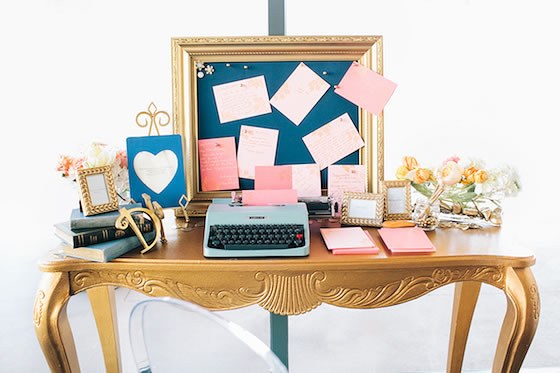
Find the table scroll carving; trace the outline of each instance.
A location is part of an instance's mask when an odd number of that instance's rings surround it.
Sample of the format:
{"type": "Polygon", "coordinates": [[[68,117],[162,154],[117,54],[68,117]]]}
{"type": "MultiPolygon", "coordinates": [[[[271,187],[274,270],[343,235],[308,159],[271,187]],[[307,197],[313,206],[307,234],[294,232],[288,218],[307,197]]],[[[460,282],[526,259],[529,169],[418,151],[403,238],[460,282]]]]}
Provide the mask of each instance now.
{"type": "Polygon", "coordinates": [[[34,306],[33,318],[34,326],[39,327],[41,323],[42,316],[44,311],[44,304],[46,296],[44,291],[40,289],[37,293],[34,306]]]}
{"type": "Polygon", "coordinates": [[[500,288],[504,287],[504,272],[502,267],[461,267],[452,269],[435,268],[417,269],[415,273],[403,271],[391,279],[378,279],[373,277],[375,270],[351,273],[353,284],[364,284],[359,287],[342,286],[348,274],[340,271],[316,271],[304,273],[274,272],[259,271],[248,277],[234,281],[222,280],[226,274],[220,272],[212,273],[208,272],[203,284],[201,279],[189,277],[188,273],[178,273],[176,278],[165,277],[156,272],[132,271],[93,271],[89,270],[71,273],[71,290],[76,293],[98,285],[110,285],[123,286],[143,293],[150,296],[170,296],[195,302],[209,309],[218,310],[232,309],[257,304],[271,312],[282,315],[295,315],[308,312],[324,303],[347,308],[373,308],[390,306],[409,301],[445,285],[459,281],[481,281],[500,288]]]}

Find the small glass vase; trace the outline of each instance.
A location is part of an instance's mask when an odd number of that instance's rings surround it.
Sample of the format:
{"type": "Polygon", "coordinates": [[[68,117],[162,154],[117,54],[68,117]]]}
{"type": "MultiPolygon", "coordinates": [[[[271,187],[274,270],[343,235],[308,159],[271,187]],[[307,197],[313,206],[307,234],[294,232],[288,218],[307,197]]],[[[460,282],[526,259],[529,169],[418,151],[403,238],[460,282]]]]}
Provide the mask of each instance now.
{"type": "Polygon", "coordinates": [[[433,203],[429,205],[428,199],[422,198],[417,200],[415,206],[412,216],[412,218],[416,225],[426,231],[431,231],[438,227],[440,220],[440,207],[439,200],[437,200],[433,203]]]}

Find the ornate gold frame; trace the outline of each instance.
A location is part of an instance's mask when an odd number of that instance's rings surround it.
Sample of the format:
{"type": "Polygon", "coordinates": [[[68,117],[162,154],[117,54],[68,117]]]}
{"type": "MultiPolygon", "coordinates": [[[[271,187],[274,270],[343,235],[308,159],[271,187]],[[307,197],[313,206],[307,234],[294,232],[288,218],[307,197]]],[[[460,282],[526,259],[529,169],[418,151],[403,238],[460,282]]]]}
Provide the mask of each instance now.
{"type": "Polygon", "coordinates": [[[84,216],[94,215],[106,212],[118,210],[119,205],[118,202],[118,198],[112,172],[111,165],[99,167],[82,169],[77,171],[77,180],[80,190],[81,203],[84,216]],[[87,177],[102,174],[104,179],[107,194],[109,202],[101,204],[95,204],[92,202],[92,198],[87,181],[87,177]]]}
{"type": "Polygon", "coordinates": [[[408,180],[383,180],[382,183],[382,192],[384,196],[385,204],[385,220],[394,220],[411,219],[412,212],[411,193],[411,182],[408,180]],[[388,189],[393,188],[402,188],[405,187],[405,205],[406,213],[390,214],[388,206],[388,189]]]}
{"type": "MultiPolygon", "coordinates": [[[[189,216],[204,216],[208,205],[213,198],[228,198],[231,192],[202,192],[200,186],[198,163],[198,126],[196,72],[195,65],[196,61],[211,62],[248,62],[261,61],[265,62],[286,61],[356,61],[383,75],[382,36],[261,36],[259,37],[206,37],[172,38],[172,74],[173,96],[173,114],[174,132],[182,135],[184,146],[187,199],[190,201],[188,211],[189,216]]],[[[359,152],[360,163],[366,165],[367,187],[369,192],[378,192],[384,172],[383,140],[384,122],[383,112],[378,116],[369,113],[363,109],[359,109],[359,130],[366,144],[359,152]]],[[[175,214],[183,215],[179,208],[175,214]]]]}
{"type": "Polygon", "coordinates": [[[344,192],[343,196],[341,216],[341,224],[379,227],[382,226],[384,215],[384,209],[385,199],[383,194],[366,193],[348,192],[344,192]],[[349,215],[350,211],[350,204],[352,200],[376,200],[376,208],[375,215],[371,218],[356,218],[349,215]]]}

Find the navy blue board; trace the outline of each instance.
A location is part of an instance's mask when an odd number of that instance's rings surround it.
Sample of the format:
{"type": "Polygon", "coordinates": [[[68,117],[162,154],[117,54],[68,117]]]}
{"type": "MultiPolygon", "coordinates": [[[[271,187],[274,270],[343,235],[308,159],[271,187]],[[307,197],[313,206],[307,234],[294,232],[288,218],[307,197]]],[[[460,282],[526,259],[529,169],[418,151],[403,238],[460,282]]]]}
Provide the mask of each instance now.
{"type": "MultiPolygon", "coordinates": [[[[323,79],[332,86],[329,89],[304,119],[298,127],[280,112],[272,106],[272,113],[226,123],[220,124],[215,100],[212,87],[218,85],[235,81],[264,75],[269,96],[271,98],[296,68],[301,61],[289,62],[231,62],[227,67],[226,62],[208,63],[214,67],[214,74],[207,74],[202,78],[197,78],[198,114],[198,139],[204,139],[235,136],[237,146],[239,139],[240,125],[247,125],[280,130],[279,132],[275,165],[315,163],[302,139],[306,135],[335,119],[345,113],[349,114],[354,124],[358,129],[358,107],[334,92],[334,86],[339,83],[353,61],[302,61],[323,79]],[[324,70],[327,74],[323,75],[324,70]]],[[[335,164],[359,164],[359,151],[355,151],[335,164]]],[[[247,179],[240,179],[240,189],[254,189],[254,181],[247,179]]],[[[322,188],[327,188],[327,168],[321,171],[322,188]]]]}
{"type": "MultiPolygon", "coordinates": [[[[159,136],[130,137],[126,139],[127,149],[130,191],[131,196],[135,201],[144,203],[142,196],[145,193],[149,195],[152,201],[156,201],[163,207],[178,207],[181,196],[186,193],[186,188],[181,137],[180,135],[163,135],[159,136]],[[170,179],[166,176],[162,176],[163,183],[158,185],[164,189],[154,188],[160,191],[159,192],[152,190],[149,186],[144,183],[136,172],[134,166],[135,157],[142,152],[148,152],[154,157],[164,150],[169,150],[173,152],[177,158],[177,169],[170,179]]],[[[148,170],[148,174],[162,174],[156,169],[148,170]]]]}

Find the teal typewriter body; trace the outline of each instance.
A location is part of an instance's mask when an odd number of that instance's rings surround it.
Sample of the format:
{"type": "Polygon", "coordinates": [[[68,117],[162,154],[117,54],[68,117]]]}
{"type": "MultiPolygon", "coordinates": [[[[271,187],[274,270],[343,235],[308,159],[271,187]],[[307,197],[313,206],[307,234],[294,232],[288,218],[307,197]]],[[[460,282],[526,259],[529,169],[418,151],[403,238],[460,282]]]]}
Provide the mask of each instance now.
{"type": "Polygon", "coordinates": [[[219,203],[211,203],[206,213],[203,252],[205,257],[227,258],[232,257],[296,257],[309,255],[309,227],[307,207],[305,203],[271,206],[244,206],[235,204],[219,203]]]}

